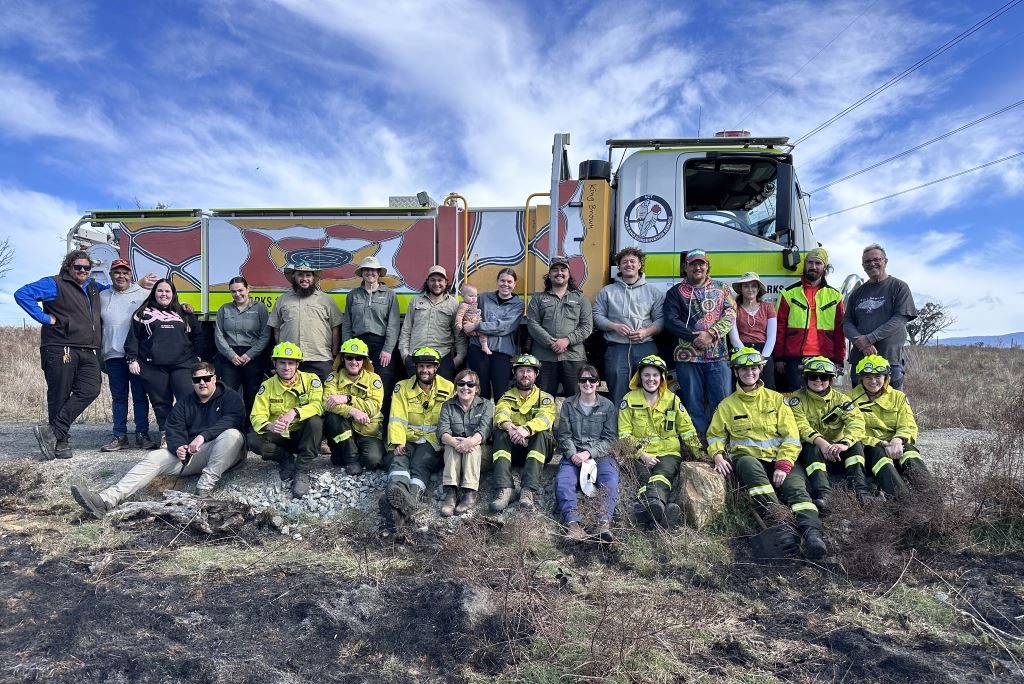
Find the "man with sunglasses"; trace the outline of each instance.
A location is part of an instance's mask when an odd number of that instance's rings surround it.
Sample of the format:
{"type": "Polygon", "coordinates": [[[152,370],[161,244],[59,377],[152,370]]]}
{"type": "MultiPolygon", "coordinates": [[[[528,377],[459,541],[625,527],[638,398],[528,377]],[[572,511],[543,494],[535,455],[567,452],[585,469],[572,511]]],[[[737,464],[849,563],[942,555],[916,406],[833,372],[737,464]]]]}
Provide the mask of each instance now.
{"type": "Polygon", "coordinates": [[[414,365],[415,375],[396,384],[392,399],[391,413],[388,425],[388,453],[386,460],[389,472],[385,499],[396,528],[402,526],[419,508],[421,496],[432,474],[441,469],[443,462],[438,434],[438,425],[442,404],[455,395],[454,384],[437,373],[443,355],[431,347],[422,347],[415,350],[409,357],[414,365]]]}
{"type": "Polygon", "coordinates": [[[383,422],[382,408],[384,397],[383,380],[375,372],[368,345],[360,339],[352,338],[342,344],[340,354],[334,362],[332,373],[326,378],[324,434],[330,446],[332,465],[343,465],[348,475],[359,475],[364,468],[373,469],[380,467],[384,457],[384,446],[381,427],[383,422]]]}
{"type": "MultiPolygon", "coordinates": [[[[905,282],[889,275],[886,269],[888,261],[884,248],[877,244],[872,244],[863,249],[862,264],[868,279],[851,292],[847,301],[847,312],[843,327],[845,335],[853,345],[850,355],[850,363],[854,368],[864,356],[876,354],[885,358],[890,363],[890,384],[895,389],[902,389],[904,380],[903,349],[907,340],[907,324],[918,316],[910,288],[905,282]]],[[[858,385],[857,373],[853,372],[851,379],[854,387],[858,385]]]]}
{"type": "Polygon", "coordinates": [[[244,460],[247,452],[242,430],[245,423],[245,408],[241,395],[217,381],[214,366],[208,362],[198,362],[191,369],[194,393],[184,400],[175,403],[166,421],[167,448],[152,451],[114,485],[96,493],[83,485],[71,486],[71,492],[77,503],[97,518],[101,518],[125,499],[146,486],[159,475],[176,475],[180,477],[200,474],[195,493],[201,498],[209,498],[224,472],[244,460]]]}
{"type": "Polygon", "coordinates": [[[40,361],[47,387],[47,423],[32,427],[44,459],[72,458],[72,451],[69,444],[69,432],[72,424],[100,393],[102,379],[98,352],[102,347],[102,327],[100,293],[110,287],[91,278],[92,262],[88,252],[74,249],[64,257],[59,273],[22,286],[14,294],[15,299],[24,311],[42,325],[40,337],[40,361]]]}
{"type": "Polygon", "coordinates": [[[832,361],[820,355],[806,360],[803,365],[804,387],[787,397],[785,401],[793,411],[802,444],[799,462],[806,472],[809,492],[819,511],[824,509],[830,489],[829,471],[844,473],[848,485],[862,501],[870,496],[865,473],[865,454],[862,441],[865,431],[864,416],[851,399],[831,386],[837,375],[837,365],[832,361]]]}
{"type": "Polygon", "coordinates": [[[541,478],[544,465],[551,459],[553,448],[552,430],[555,422],[555,404],[553,396],[536,386],[541,367],[540,361],[531,354],[522,354],[513,363],[515,385],[497,401],[494,414],[493,451],[492,457],[494,485],[496,489],[496,496],[490,507],[496,513],[505,510],[511,501],[514,488],[512,466],[523,466],[520,507],[526,510],[534,510],[536,496],[542,492],[541,478]]]}

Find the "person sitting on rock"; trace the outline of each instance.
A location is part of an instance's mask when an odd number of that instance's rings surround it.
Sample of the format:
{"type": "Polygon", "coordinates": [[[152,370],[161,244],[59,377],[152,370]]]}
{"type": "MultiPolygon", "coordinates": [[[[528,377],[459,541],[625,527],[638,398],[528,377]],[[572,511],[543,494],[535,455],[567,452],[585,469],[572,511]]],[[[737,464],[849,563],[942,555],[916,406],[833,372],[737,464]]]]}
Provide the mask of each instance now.
{"type": "Polygon", "coordinates": [[[330,446],[332,464],[344,465],[347,475],[359,475],[364,468],[373,469],[381,466],[385,451],[381,429],[383,418],[381,411],[384,397],[382,379],[374,371],[374,366],[369,357],[369,346],[355,337],[344,342],[325,383],[325,398],[324,433],[330,446]]]}
{"type": "Polygon", "coordinates": [[[253,427],[261,442],[260,448],[264,459],[278,462],[282,481],[290,480],[293,497],[301,498],[310,492],[310,469],[318,453],[323,429],[323,386],[317,374],[298,370],[303,354],[299,347],[291,342],[282,342],[274,347],[271,356],[275,375],[262,383],[256,397],[250,418],[253,427]]]}
{"type": "Polygon", "coordinates": [[[634,515],[638,524],[654,529],[658,527],[666,528],[679,518],[680,510],[678,504],[669,501],[674,482],[681,469],[683,443],[693,456],[700,457],[706,454],[691,418],[677,395],[669,390],[667,384],[667,363],[657,355],[649,355],[642,358],[629,382],[629,389],[619,405],[618,434],[620,439],[631,439],[640,443],[634,467],[640,485],[634,515]]]}
{"type": "Polygon", "coordinates": [[[760,352],[753,348],[743,347],[732,353],[730,360],[737,382],[737,389],[718,405],[707,433],[709,453],[713,455],[716,471],[726,477],[735,470],[739,480],[759,508],[770,517],[780,500],[794,512],[802,536],[804,555],[813,561],[822,558],[828,553],[823,539],[818,511],[807,490],[805,472],[797,462],[801,450],[799,434],[792,411],[781,394],[766,388],[760,378],[765,361],[760,352]]]}
{"type": "Polygon", "coordinates": [[[502,512],[511,502],[514,486],[511,467],[523,467],[520,498],[520,507],[527,511],[535,508],[535,497],[542,492],[541,477],[544,465],[552,458],[552,430],[555,420],[554,397],[535,386],[542,366],[534,355],[521,354],[512,364],[515,386],[503,394],[496,403],[494,418],[493,447],[493,479],[497,494],[490,507],[492,512],[502,512]]]}
{"type": "Polygon", "coordinates": [[[837,365],[827,357],[817,356],[805,360],[802,371],[806,386],[786,398],[786,403],[793,411],[802,444],[799,462],[806,472],[809,492],[819,512],[823,510],[831,489],[829,471],[844,472],[847,483],[861,501],[870,496],[865,474],[865,455],[861,440],[864,434],[864,417],[851,399],[831,386],[837,374],[837,365]]]}
{"type": "Polygon", "coordinates": [[[918,435],[918,429],[912,409],[904,393],[890,386],[891,367],[888,361],[880,355],[868,355],[859,361],[855,369],[860,383],[851,393],[851,398],[863,415],[865,422],[865,434],[863,439],[868,465],[880,488],[888,496],[892,497],[906,490],[905,476],[913,484],[919,484],[929,473],[915,443],[918,435]]]}
{"type": "Polygon", "coordinates": [[[617,462],[607,454],[609,446],[617,437],[618,416],[616,407],[611,401],[597,393],[600,378],[596,368],[588,363],[578,371],[578,388],[575,395],[565,400],[561,408],[555,434],[555,443],[562,454],[555,482],[556,507],[563,517],[569,539],[580,541],[587,539],[587,533],[580,521],[577,509],[577,489],[583,467],[596,468],[596,487],[602,502],[597,535],[605,544],[616,541],[610,527],[618,496],[619,472],[617,462]]]}
{"type": "Polygon", "coordinates": [[[71,492],[77,503],[97,518],[101,518],[125,499],[146,486],[159,475],[176,475],[180,477],[200,474],[195,493],[201,498],[209,498],[224,472],[246,458],[245,438],[242,431],[245,427],[245,406],[240,394],[218,382],[213,364],[201,361],[191,367],[193,394],[173,406],[166,420],[167,448],[151,451],[115,484],[97,493],[82,485],[71,486],[71,492]]]}
{"type": "Polygon", "coordinates": [[[384,495],[391,509],[392,521],[397,528],[418,510],[421,496],[430,480],[431,475],[441,469],[442,461],[437,429],[442,405],[455,394],[453,383],[437,374],[443,356],[431,347],[422,347],[415,350],[410,357],[415,369],[415,376],[397,383],[393,394],[388,429],[388,486],[384,495]]]}

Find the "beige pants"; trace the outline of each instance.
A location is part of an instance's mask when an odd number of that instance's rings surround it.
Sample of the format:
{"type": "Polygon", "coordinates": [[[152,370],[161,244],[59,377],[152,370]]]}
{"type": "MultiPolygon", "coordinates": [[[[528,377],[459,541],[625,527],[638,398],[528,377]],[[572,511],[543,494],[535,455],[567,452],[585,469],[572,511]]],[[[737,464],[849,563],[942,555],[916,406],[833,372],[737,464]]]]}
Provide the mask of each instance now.
{"type": "Polygon", "coordinates": [[[460,486],[465,489],[478,490],[480,479],[482,461],[490,462],[490,448],[485,445],[478,445],[466,454],[459,453],[454,447],[445,445],[444,450],[444,464],[442,484],[446,486],[460,486]]]}
{"type": "Polygon", "coordinates": [[[215,486],[224,472],[246,457],[245,438],[239,430],[229,429],[220,434],[216,439],[203,445],[185,465],[177,456],[167,449],[159,449],[150,452],[114,485],[102,491],[99,496],[110,506],[114,507],[137,491],[145,487],[159,475],[170,475],[187,476],[201,473],[196,489],[210,489],[215,486]]]}

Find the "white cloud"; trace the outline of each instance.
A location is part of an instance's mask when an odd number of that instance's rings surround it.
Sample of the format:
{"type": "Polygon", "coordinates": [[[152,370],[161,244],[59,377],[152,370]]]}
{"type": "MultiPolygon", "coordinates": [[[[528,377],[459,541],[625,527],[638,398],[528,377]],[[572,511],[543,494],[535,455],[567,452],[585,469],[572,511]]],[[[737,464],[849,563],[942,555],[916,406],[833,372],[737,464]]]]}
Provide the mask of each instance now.
{"type": "Polygon", "coordinates": [[[88,27],[90,12],[88,5],[77,0],[39,2],[31,0],[5,0],[0,5],[0,46],[24,47],[42,62],[78,62],[97,57],[104,53],[104,47],[98,44],[95,35],[88,27]]]}
{"type": "Polygon", "coordinates": [[[19,139],[40,136],[50,136],[75,140],[90,146],[105,147],[115,144],[116,139],[114,130],[104,115],[93,106],[81,101],[76,102],[62,101],[54,90],[13,72],[0,70],[0,91],[5,95],[4,106],[0,108],[0,134],[19,139]]]}

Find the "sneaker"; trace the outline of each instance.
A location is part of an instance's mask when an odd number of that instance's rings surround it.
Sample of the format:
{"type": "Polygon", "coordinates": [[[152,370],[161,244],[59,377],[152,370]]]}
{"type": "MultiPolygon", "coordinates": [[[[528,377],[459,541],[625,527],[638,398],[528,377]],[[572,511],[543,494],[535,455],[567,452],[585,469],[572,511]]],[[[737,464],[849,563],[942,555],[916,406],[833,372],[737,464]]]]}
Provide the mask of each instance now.
{"type": "Polygon", "coordinates": [[[37,440],[38,444],[43,460],[51,460],[55,458],[55,443],[56,441],[51,428],[48,424],[42,424],[33,426],[32,431],[37,440]]]}
{"type": "Polygon", "coordinates": [[[71,492],[76,502],[85,510],[97,518],[103,518],[110,508],[99,494],[93,492],[84,486],[76,486],[71,486],[71,492]]]}
{"type": "Polygon", "coordinates": [[[67,439],[63,440],[58,440],[55,445],[54,450],[54,456],[58,459],[70,459],[74,455],[67,439]]]}
{"type": "Polygon", "coordinates": [[[580,523],[576,521],[573,521],[569,523],[568,522],[566,535],[568,539],[577,542],[582,542],[587,540],[588,538],[586,531],[580,523]]]}
{"type": "Polygon", "coordinates": [[[114,436],[112,441],[104,445],[100,449],[101,452],[115,452],[127,447],[127,436],[114,436]]]}
{"type": "Polygon", "coordinates": [[[159,442],[155,440],[151,437],[149,432],[144,432],[142,433],[136,433],[135,443],[137,448],[148,450],[154,450],[159,448],[159,442]]]}
{"type": "Polygon", "coordinates": [[[304,471],[301,471],[294,474],[291,487],[293,498],[302,498],[310,493],[310,477],[308,472],[304,471]]]}
{"type": "Polygon", "coordinates": [[[520,508],[527,511],[532,511],[536,508],[533,490],[523,489],[520,494],[519,503],[520,508]]]}

